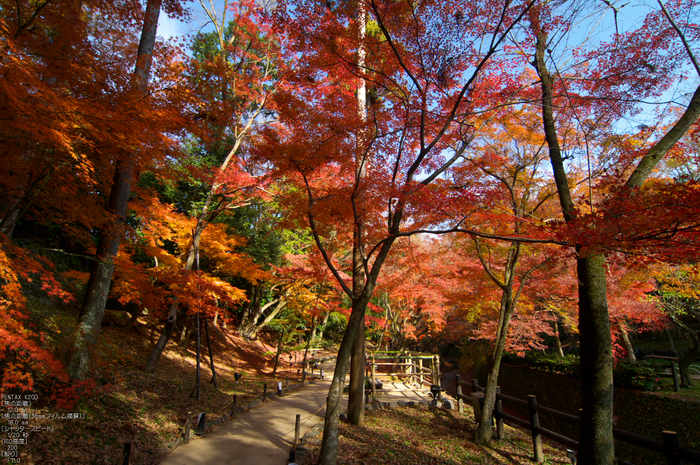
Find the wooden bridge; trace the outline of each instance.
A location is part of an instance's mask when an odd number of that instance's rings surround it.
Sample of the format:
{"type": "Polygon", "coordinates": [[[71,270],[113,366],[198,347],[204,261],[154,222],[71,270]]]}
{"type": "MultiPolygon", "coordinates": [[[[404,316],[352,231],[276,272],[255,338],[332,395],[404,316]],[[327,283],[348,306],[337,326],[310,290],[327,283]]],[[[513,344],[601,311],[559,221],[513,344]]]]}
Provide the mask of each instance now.
{"type": "Polygon", "coordinates": [[[428,354],[414,353],[407,351],[373,351],[368,354],[367,358],[368,372],[365,377],[370,381],[371,390],[367,394],[372,403],[379,401],[422,401],[433,400],[430,396],[430,389],[432,385],[440,386],[440,359],[438,354],[428,354]],[[377,389],[378,383],[381,383],[381,389],[377,389]]]}

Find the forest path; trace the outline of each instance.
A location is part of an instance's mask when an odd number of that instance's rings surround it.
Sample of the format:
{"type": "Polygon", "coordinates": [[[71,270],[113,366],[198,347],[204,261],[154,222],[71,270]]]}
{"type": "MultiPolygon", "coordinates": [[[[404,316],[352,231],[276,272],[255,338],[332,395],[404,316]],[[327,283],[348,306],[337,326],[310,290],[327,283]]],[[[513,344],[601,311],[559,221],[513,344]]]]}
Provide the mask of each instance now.
{"type": "Polygon", "coordinates": [[[199,438],[177,448],[161,461],[161,465],[287,465],[294,437],[296,415],[301,414],[301,436],[324,418],[326,398],[329,391],[335,360],[320,365],[326,374],[324,378],[292,392],[277,396],[237,416],[232,420],[224,423],[199,438]]]}
{"type": "MultiPolygon", "coordinates": [[[[301,424],[300,439],[310,429],[325,418],[325,405],[335,365],[335,359],[318,365],[325,372],[324,380],[319,380],[316,374],[316,381],[290,393],[275,397],[237,416],[232,420],[221,424],[212,431],[185,445],[178,447],[161,461],[161,465],[287,465],[294,438],[296,415],[301,414],[301,424]]],[[[384,382],[384,387],[378,394],[378,402],[426,402],[430,400],[427,387],[418,388],[409,386],[399,382],[384,382]]],[[[343,411],[347,411],[347,396],[343,396],[343,411]]]]}

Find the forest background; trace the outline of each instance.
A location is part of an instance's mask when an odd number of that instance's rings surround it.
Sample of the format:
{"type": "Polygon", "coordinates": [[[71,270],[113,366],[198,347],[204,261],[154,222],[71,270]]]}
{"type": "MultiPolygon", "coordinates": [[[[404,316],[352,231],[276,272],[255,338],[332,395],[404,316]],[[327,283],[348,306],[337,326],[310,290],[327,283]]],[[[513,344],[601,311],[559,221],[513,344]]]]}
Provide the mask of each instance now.
{"type": "MultiPolygon", "coordinates": [[[[127,312],[131,326],[145,320],[160,332],[158,341],[144,359],[144,371],[153,372],[168,341],[188,342],[200,318],[233,328],[250,340],[263,331],[281,347],[322,336],[329,324],[344,327],[326,422],[321,463],[335,463],[341,375],[351,369],[351,421],[361,425],[365,339],[375,347],[431,349],[445,342],[480,341],[489,371],[485,416],[492,406],[502,353],[556,348],[562,354],[562,334],[580,347],[584,401],[581,463],[612,463],[612,368],[617,359],[634,359],[630,334],[670,328],[691,340],[681,367],[684,374],[698,352],[697,254],[699,66],[695,57],[697,6],[690,0],[621,3],[570,1],[437,2],[280,2],[268,5],[247,1],[199,4],[209,25],[186,37],[158,38],[158,17],[189,20],[187,5],[177,1],[46,1],[2,2],[1,144],[4,151],[0,177],[2,392],[49,390],[56,399],[74,398],[99,369],[100,330],[106,306],[127,312]],[[78,308],[67,352],[45,341],[42,327],[30,318],[34,301],[47,297],[78,308]]],[[[475,440],[488,443],[491,431],[479,429],[475,440]]]]}

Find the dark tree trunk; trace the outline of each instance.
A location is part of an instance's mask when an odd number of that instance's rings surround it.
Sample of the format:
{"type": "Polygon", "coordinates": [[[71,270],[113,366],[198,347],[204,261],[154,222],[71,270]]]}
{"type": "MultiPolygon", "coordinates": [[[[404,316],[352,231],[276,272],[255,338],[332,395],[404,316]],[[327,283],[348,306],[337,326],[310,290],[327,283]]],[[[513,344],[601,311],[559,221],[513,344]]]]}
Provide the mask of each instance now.
{"type": "Polygon", "coordinates": [[[590,254],[577,258],[577,269],[579,284],[579,324],[581,359],[581,390],[582,400],[580,445],[578,459],[580,464],[615,464],[613,433],[613,367],[612,344],[606,292],[605,257],[601,254],[590,254]]]}
{"type": "Polygon", "coordinates": [[[279,365],[280,356],[284,337],[285,333],[281,333],[278,339],[275,358],[273,370],[272,372],[273,376],[275,375],[279,365]]]}
{"type": "MultiPolygon", "coordinates": [[[[102,231],[97,250],[97,260],[93,266],[80,314],[78,331],[74,345],[74,353],[71,359],[68,371],[72,378],[82,380],[87,377],[92,357],[100,330],[107,297],[111,282],[116,257],[123,234],[123,223],[126,213],[131,183],[135,169],[133,156],[124,154],[117,163],[114,180],[107,209],[112,217],[102,231]]],[[[148,0],[144,22],[133,79],[134,90],[142,94],[146,93],[160,11],[162,0],[148,0]]]]}
{"type": "Polygon", "coordinates": [[[363,317],[361,321],[353,344],[353,348],[351,356],[350,381],[349,387],[348,410],[348,423],[354,425],[363,426],[364,422],[364,407],[365,401],[364,397],[365,391],[364,387],[366,358],[365,355],[365,318],[363,317]]]}
{"type": "MultiPolygon", "coordinates": [[[[582,419],[579,458],[580,465],[611,465],[615,462],[612,429],[613,410],[612,367],[612,346],[605,280],[605,256],[601,253],[591,252],[581,255],[582,249],[578,247],[577,269],[579,284],[579,318],[583,409],[581,415],[582,419]]],[[[531,24],[536,36],[536,54],[533,63],[541,80],[543,125],[561,208],[566,222],[572,221],[576,214],[569,187],[558,138],[553,110],[553,79],[545,65],[545,53],[547,49],[547,34],[539,25],[539,18],[531,17],[531,24]]],[[[639,188],[659,161],[700,117],[700,87],[698,87],[684,113],[669,131],[649,149],[625,183],[626,189],[633,190],[639,188]]]]}
{"type": "Polygon", "coordinates": [[[335,465],[337,462],[339,427],[340,422],[339,418],[344,380],[349,367],[350,357],[356,336],[362,321],[369,298],[363,296],[362,300],[353,302],[353,307],[337,356],[335,371],[329,392],[324,423],[324,431],[319,460],[319,465],[335,465]]]}
{"type": "Polygon", "coordinates": [[[500,318],[498,332],[492,352],[489,359],[489,366],[486,385],[484,404],[482,408],[480,422],[474,437],[474,443],[484,445],[489,443],[492,437],[492,414],[496,400],[496,388],[498,384],[498,378],[500,370],[500,364],[506,341],[509,324],[511,318],[514,310],[514,304],[512,301],[510,292],[504,292],[501,299],[500,318]]]}
{"type": "Polygon", "coordinates": [[[636,357],[634,353],[634,349],[632,345],[626,325],[624,321],[618,321],[617,323],[620,334],[620,338],[623,346],[626,352],[626,357],[628,362],[632,363],[636,363],[636,357]]]}
{"type": "Polygon", "coordinates": [[[170,313],[167,319],[162,333],[150,354],[144,367],[144,371],[148,373],[152,372],[155,368],[159,359],[177,324],[178,305],[177,301],[170,304],[170,313]]]}
{"type": "Polygon", "coordinates": [[[691,343],[691,347],[683,357],[679,359],[679,364],[682,387],[688,388],[692,386],[693,383],[689,371],[690,366],[697,358],[700,353],[700,333],[690,333],[691,343]]]}
{"type": "Polygon", "coordinates": [[[206,338],[209,353],[210,363],[210,368],[212,373],[212,377],[211,382],[216,390],[218,388],[214,361],[213,358],[213,353],[209,334],[208,323],[205,318],[204,323],[206,338]]]}
{"type": "Polygon", "coordinates": [[[330,314],[330,312],[327,312],[324,316],[323,320],[318,330],[318,339],[321,340],[323,339],[325,330],[327,325],[330,314]]]}
{"type": "MultiPolygon", "coordinates": [[[[611,465],[615,462],[614,455],[613,429],[612,364],[612,346],[607,301],[605,275],[605,257],[601,254],[592,254],[586,257],[577,255],[577,271],[579,283],[579,322],[581,357],[581,384],[583,403],[579,455],[578,460],[581,465],[611,465]]],[[[558,138],[553,110],[553,80],[547,69],[545,62],[547,35],[542,29],[535,31],[537,39],[534,65],[541,79],[542,95],[542,112],[544,131],[558,194],[564,218],[568,222],[575,218],[575,207],[571,196],[558,138]]]]}

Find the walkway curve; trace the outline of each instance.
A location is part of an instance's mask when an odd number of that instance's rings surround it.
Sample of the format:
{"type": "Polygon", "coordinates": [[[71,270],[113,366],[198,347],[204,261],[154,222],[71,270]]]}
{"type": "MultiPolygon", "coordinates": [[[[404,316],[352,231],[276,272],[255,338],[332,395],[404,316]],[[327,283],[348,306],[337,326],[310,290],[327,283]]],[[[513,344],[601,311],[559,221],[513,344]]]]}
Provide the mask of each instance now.
{"type": "Polygon", "coordinates": [[[161,461],[161,465],[287,465],[294,437],[296,415],[301,414],[301,435],[323,420],[325,413],[325,404],[334,367],[334,361],[320,365],[326,374],[325,379],[307,385],[296,390],[274,398],[258,405],[244,413],[238,415],[232,420],[221,424],[199,438],[177,448],[161,461]]]}

